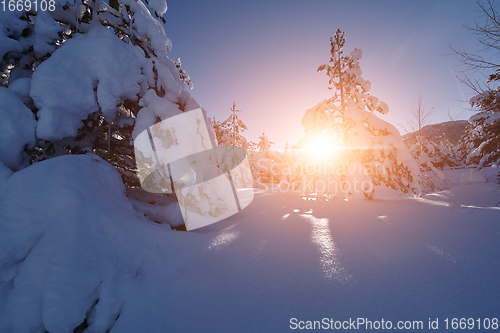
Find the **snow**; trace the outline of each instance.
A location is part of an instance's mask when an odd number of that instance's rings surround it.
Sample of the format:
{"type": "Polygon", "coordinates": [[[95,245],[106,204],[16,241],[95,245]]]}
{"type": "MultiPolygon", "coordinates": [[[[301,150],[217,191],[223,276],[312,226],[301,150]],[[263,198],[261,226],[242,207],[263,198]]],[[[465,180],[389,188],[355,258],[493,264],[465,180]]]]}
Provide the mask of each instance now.
{"type": "Polygon", "coordinates": [[[493,125],[495,122],[500,121],[500,114],[496,113],[485,112],[481,112],[474,115],[469,118],[469,123],[473,124],[482,120],[483,121],[482,125],[485,126],[493,125]]]}
{"type": "Polygon", "coordinates": [[[473,183],[483,183],[487,182],[487,180],[485,176],[480,172],[474,172],[470,171],[470,172],[465,173],[461,176],[460,181],[463,184],[467,185],[473,183]]]}
{"type": "Polygon", "coordinates": [[[20,78],[10,83],[9,84],[8,89],[12,91],[25,105],[33,102],[29,94],[31,82],[31,78],[20,78]]]}
{"type": "Polygon", "coordinates": [[[0,87],[0,117],[2,120],[0,123],[0,161],[8,167],[12,169],[17,169],[26,157],[23,151],[25,146],[33,146],[35,143],[35,133],[36,121],[34,115],[11,90],[4,87],[0,87]]]}
{"type": "Polygon", "coordinates": [[[137,100],[137,95],[141,90],[141,85],[147,79],[142,75],[140,58],[144,56],[140,48],[126,44],[114,36],[112,32],[99,25],[94,25],[88,34],[75,36],[66,42],[64,47],[55,51],[49,59],[45,61],[38,67],[33,75],[30,94],[39,110],[39,120],[37,128],[37,134],[38,138],[49,140],[61,139],[67,136],[75,136],[82,120],[92,113],[101,110],[106,120],[112,121],[116,120],[117,106],[123,99],[137,100]]]}
{"type": "Polygon", "coordinates": [[[14,11],[5,11],[1,10],[0,13],[0,59],[4,58],[4,55],[10,52],[22,52],[23,49],[20,43],[14,39],[10,38],[12,36],[19,36],[23,30],[27,26],[26,22],[19,20],[19,18],[22,14],[22,12],[14,11]]]}
{"type": "Polygon", "coordinates": [[[169,224],[173,227],[178,227],[184,224],[184,220],[177,202],[172,202],[165,205],[145,203],[134,199],[129,199],[131,204],[136,210],[145,214],[150,220],[155,221],[169,221],[169,224]]]}
{"type": "Polygon", "coordinates": [[[143,256],[155,256],[152,242],[150,249],[136,247],[155,234],[159,235],[171,228],[163,226],[152,225],[133,209],[124,194],[124,187],[118,172],[111,166],[94,155],[60,157],[38,163],[11,176],[6,183],[0,206],[0,261],[1,265],[0,278],[3,287],[11,290],[8,297],[0,299],[0,331],[7,332],[39,331],[42,326],[50,332],[67,332],[79,325],[96,300],[101,300],[95,308],[95,328],[106,331],[119,313],[123,303],[120,291],[131,287],[131,281],[138,273],[143,263],[143,256]]]}
{"type": "Polygon", "coordinates": [[[8,179],[13,173],[13,171],[7,167],[0,161],[0,196],[2,192],[3,192],[5,184],[8,179]]]}
{"type": "Polygon", "coordinates": [[[148,3],[148,4],[152,10],[156,12],[157,15],[162,16],[167,10],[167,4],[165,0],[149,0],[148,3]]]}
{"type": "MultiPolygon", "coordinates": [[[[372,162],[374,170],[380,170],[379,166],[383,166],[382,170],[375,176],[380,177],[386,177],[382,179],[390,186],[402,188],[419,196],[422,190],[418,182],[420,171],[418,164],[412,156],[409,150],[405,145],[398,130],[391,124],[381,119],[373,112],[365,110],[365,106],[350,99],[346,103],[346,110],[343,117],[349,124],[349,145],[343,148],[355,149],[361,154],[367,155],[372,162]]],[[[306,135],[298,145],[304,148],[309,136],[319,135],[338,125],[332,122],[334,117],[329,114],[332,110],[336,110],[337,106],[330,100],[324,100],[307,111],[302,119],[302,123],[306,130],[306,135]]],[[[389,110],[383,102],[379,102],[378,107],[384,112],[389,110]]],[[[300,158],[303,164],[308,164],[307,157],[305,156],[300,158]]]]}
{"type": "Polygon", "coordinates": [[[35,18],[34,31],[35,35],[35,39],[33,47],[34,52],[37,57],[42,57],[48,53],[52,53],[55,49],[55,45],[51,45],[54,41],[60,38],[59,33],[63,30],[60,24],[53,19],[50,15],[48,11],[39,11],[35,18]]]}
{"type": "Polygon", "coordinates": [[[138,104],[142,107],[137,116],[132,136],[134,140],[158,119],[162,121],[171,117],[178,115],[182,113],[177,106],[165,99],[158,97],[153,89],[149,89],[138,104]]]}
{"type": "MultiPolygon", "coordinates": [[[[0,332],[70,332],[87,318],[90,332],[189,331],[218,332],[225,331],[287,331],[292,317],[302,320],[365,318],[372,320],[422,320],[426,325],[429,318],[454,318],[496,318],[500,288],[498,281],[500,245],[498,241],[500,208],[495,206],[500,196],[494,192],[498,185],[491,183],[475,183],[416,198],[401,195],[383,187],[374,201],[304,200],[292,192],[282,193],[269,188],[258,192],[248,208],[225,220],[193,232],[172,231],[168,226],[153,223],[136,212],[125,195],[118,172],[106,162],[91,154],[59,157],[37,163],[10,176],[0,200],[0,332]]],[[[462,170],[444,170],[455,174],[462,170]]]]}
{"type": "Polygon", "coordinates": [[[486,96],[483,92],[472,97],[469,101],[469,105],[474,106],[474,105],[479,103],[482,99],[486,97],[486,96]]]}
{"type": "MultiPolygon", "coordinates": [[[[120,3],[125,6],[129,6],[130,10],[133,14],[131,18],[130,26],[131,32],[135,31],[138,38],[140,40],[146,35],[151,42],[151,46],[157,56],[161,58],[166,56],[171,50],[172,44],[170,40],[166,35],[162,24],[152,16],[145,4],[141,1],[131,0],[119,0],[120,3]]],[[[164,0],[153,0],[152,5],[152,9],[160,12],[167,9],[166,4],[163,4],[164,0]]]]}
{"type": "Polygon", "coordinates": [[[387,114],[389,112],[389,108],[385,102],[381,101],[379,102],[379,106],[381,110],[380,112],[383,114],[387,114]]]}
{"type": "Polygon", "coordinates": [[[360,49],[355,49],[350,53],[350,57],[355,61],[359,61],[362,57],[362,50],[360,49]]]}
{"type": "MultiPolygon", "coordinates": [[[[291,317],[309,320],[333,317],[340,320],[362,317],[374,320],[424,320],[428,318],[492,318],[498,316],[500,211],[496,164],[479,172],[459,170],[436,171],[435,176],[447,181],[445,190],[416,198],[379,185],[373,201],[364,201],[361,192],[329,200],[310,193],[302,198],[292,189],[285,193],[279,184],[253,184],[264,188],[253,194],[251,168],[254,172],[270,170],[278,156],[261,144],[261,151],[248,159],[218,150],[221,168],[231,170],[232,187],[227,176],[212,177],[206,165],[216,160],[200,153],[211,147],[210,132],[199,128],[206,117],[198,110],[198,116],[187,120],[200,106],[185,88],[176,65],[167,55],[172,46],[160,21],[150,15],[148,7],[162,16],[168,8],[165,0],[120,0],[126,24],[113,17],[113,10],[103,0],[96,0],[91,24],[80,24],[75,35],[57,50],[53,42],[63,30],[50,15],[62,16],[71,25],[79,8],[32,15],[33,35],[16,41],[28,24],[18,18],[21,13],[0,12],[0,56],[32,48],[36,58],[55,52],[38,66],[33,75],[21,65],[11,72],[7,88],[0,88],[0,332],[72,332],[83,323],[90,325],[84,332],[265,332],[286,331],[291,317]],[[117,121],[118,126],[134,126],[132,138],[152,170],[153,150],[146,129],[153,133],[156,152],[164,162],[170,154],[178,201],[193,204],[207,217],[189,227],[187,215],[171,197],[134,192],[124,186],[117,169],[94,154],[55,157],[30,165],[24,149],[35,145],[35,131],[40,139],[57,140],[76,134],[86,116],[100,110],[108,122],[117,121]],[[137,102],[141,108],[136,118],[116,118],[119,104],[126,100],[137,102]],[[111,25],[118,22],[131,39],[119,40],[112,30],[103,28],[98,21],[106,19],[111,25]],[[221,221],[188,233],[171,230],[184,224],[188,230],[225,218],[221,221]],[[38,108],[38,123],[30,108],[38,108]]],[[[396,128],[376,116],[374,110],[386,114],[389,106],[369,94],[371,83],[361,78],[361,49],[349,53],[354,65],[347,72],[355,76],[355,98],[348,102],[345,118],[351,135],[350,146],[372,160],[374,169],[384,164],[386,172],[372,183],[386,182],[420,193],[418,182],[419,169],[396,128]]],[[[326,100],[307,111],[302,121],[313,136],[336,125],[324,114],[338,111],[338,105],[326,100]]],[[[500,115],[474,116],[469,119],[489,126],[499,121],[500,115]]],[[[359,173],[346,175],[347,181],[369,180],[356,157],[351,165],[359,165],[359,173]]],[[[246,145],[246,139],[224,136],[220,140],[230,144],[246,145]]],[[[247,129],[238,118],[239,130],[247,129]]],[[[473,153],[480,154],[486,142],[473,153]]]]}

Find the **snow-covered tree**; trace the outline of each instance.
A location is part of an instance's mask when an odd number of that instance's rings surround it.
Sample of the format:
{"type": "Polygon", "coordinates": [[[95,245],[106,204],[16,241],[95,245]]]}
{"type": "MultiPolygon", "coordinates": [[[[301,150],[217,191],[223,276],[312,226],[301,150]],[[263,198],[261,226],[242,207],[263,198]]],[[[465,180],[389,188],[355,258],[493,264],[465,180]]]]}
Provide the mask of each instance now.
{"type": "Polygon", "coordinates": [[[411,106],[409,115],[407,117],[407,124],[408,128],[402,127],[408,132],[413,132],[414,136],[413,140],[411,143],[412,149],[418,149],[418,155],[422,154],[424,135],[423,137],[422,129],[426,126],[431,125],[431,117],[434,111],[435,111],[435,107],[428,107],[428,102],[424,100],[423,96],[419,94],[416,99],[411,102],[411,106]]]}
{"type": "Polygon", "coordinates": [[[259,139],[258,148],[260,153],[269,158],[270,158],[271,152],[271,147],[274,143],[275,142],[271,142],[265,134],[266,133],[262,133],[262,136],[259,137],[260,141],[259,139]]]}
{"type": "Polygon", "coordinates": [[[265,133],[262,133],[262,136],[259,137],[259,141],[256,145],[258,151],[252,153],[251,160],[252,171],[258,172],[261,181],[277,182],[281,179],[282,163],[282,155],[278,152],[270,149],[274,142],[270,141],[265,133]]]}
{"type": "Polygon", "coordinates": [[[254,187],[260,188],[264,188],[260,175],[262,171],[258,164],[262,160],[263,156],[257,152],[258,146],[255,142],[249,141],[241,134],[248,129],[238,115],[241,111],[236,108],[236,102],[233,102],[230,115],[225,121],[217,121],[214,116],[212,121],[212,125],[218,146],[233,146],[240,147],[246,150],[248,156],[253,179],[254,187]]]}
{"type": "Polygon", "coordinates": [[[78,0],[74,1],[58,0],[46,11],[27,10],[20,12],[0,12],[0,43],[2,82],[2,97],[6,96],[16,108],[0,111],[6,120],[25,119],[26,127],[32,131],[30,135],[14,135],[18,153],[16,159],[3,162],[15,170],[27,165],[25,156],[30,155],[33,162],[64,154],[93,152],[113,164],[120,172],[126,184],[138,186],[132,142],[135,135],[156,122],[187,110],[193,109],[200,106],[184,88],[184,84],[193,87],[189,77],[181,67],[180,59],[173,61],[167,56],[172,44],[166,36],[162,24],[167,7],[165,1],[115,0],[111,2],[78,0]],[[32,116],[27,115],[26,109],[31,110],[32,116]]]}
{"type": "MultiPolygon", "coordinates": [[[[34,149],[37,142],[35,134],[37,125],[36,118],[37,110],[30,95],[31,77],[34,69],[51,55],[62,42],[68,38],[68,34],[64,33],[64,24],[60,24],[53,19],[50,11],[15,11],[8,10],[0,12],[0,84],[3,88],[0,88],[0,113],[2,120],[0,127],[0,161],[13,170],[17,170],[27,166],[30,161],[29,150],[34,149]]],[[[49,152],[53,151],[52,147],[48,147],[49,152]]]]}
{"type": "Polygon", "coordinates": [[[289,143],[287,140],[286,142],[283,154],[284,157],[289,157],[291,153],[290,152],[290,148],[289,143]]]}
{"type": "Polygon", "coordinates": [[[462,165],[462,160],[460,157],[458,150],[458,146],[450,142],[450,140],[444,135],[437,146],[437,148],[439,159],[434,165],[441,168],[441,169],[446,166],[453,167],[462,165]]]}
{"type": "Polygon", "coordinates": [[[212,129],[214,133],[217,144],[221,144],[219,143],[222,142],[222,137],[225,135],[226,131],[224,127],[222,126],[222,122],[216,120],[215,116],[211,119],[211,123],[212,129]]]}
{"type": "Polygon", "coordinates": [[[249,140],[248,142],[247,140],[247,151],[251,154],[258,151],[258,143],[257,143],[253,141],[249,140]]]}
{"type": "Polygon", "coordinates": [[[474,115],[469,118],[469,122],[459,143],[459,152],[467,165],[473,164],[477,165],[477,169],[480,169],[487,165],[500,163],[500,107],[497,112],[491,111],[480,112],[474,115]]]}
{"type": "Polygon", "coordinates": [[[468,27],[484,50],[487,56],[470,53],[464,49],[454,50],[459,55],[459,59],[466,67],[461,81],[476,93],[469,101],[472,107],[476,107],[479,112],[468,119],[469,123],[459,145],[461,154],[467,164],[476,164],[478,170],[488,164],[500,162],[500,87],[498,83],[500,79],[500,63],[498,59],[498,52],[500,48],[500,15],[498,11],[498,4],[493,0],[477,1],[481,20],[475,20],[474,26],[468,27]],[[487,70],[491,73],[485,85],[469,78],[468,73],[479,71],[487,70]]]}
{"type": "MultiPolygon", "coordinates": [[[[356,49],[346,56],[343,50],[345,42],[344,33],[338,30],[334,37],[330,37],[331,55],[329,63],[319,66],[318,71],[325,71],[329,79],[330,89],[334,89],[334,94],[331,98],[324,100],[306,112],[302,120],[306,135],[298,142],[296,159],[299,163],[306,164],[311,162],[310,152],[315,150],[327,156],[315,162],[322,176],[332,175],[337,168],[330,168],[328,172],[326,166],[334,164],[345,166],[344,170],[353,165],[358,165],[363,171],[353,180],[362,181],[365,185],[362,190],[367,198],[371,198],[373,194],[373,185],[383,184],[406,193],[420,194],[419,171],[418,165],[403,142],[399,131],[392,125],[376,116],[375,111],[385,115],[389,110],[386,104],[369,94],[371,83],[363,79],[359,61],[362,55],[361,50],[356,49]]],[[[301,171],[296,173],[297,182],[304,176],[305,172],[301,171]]],[[[344,182],[350,179],[343,173],[339,179],[344,182]]],[[[318,172],[314,172],[314,177],[318,178],[318,172]]]]}
{"type": "Polygon", "coordinates": [[[219,144],[225,146],[236,146],[247,150],[247,142],[246,138],[241,134],[248,129],[247,127],[239,117],[238,114],[240,110],[236,109],[236,102],[233,102],[233,106],[231,108],[231,114],[227,119],[220,123],[215,126],[217,139],[219,144]]]}
{"type": "Polygon", "coordinates": [[[418,140],[416,136],[411,140],[404,140],[410,150],[412,155],[418,163],[421,171],[426,173],[421,174],[420,183],[424,193],[429,193],[438,191],[447,188],[450,184],[442,170],[446,167],[455,167],[461,165],[461,161],[458,153],[457,146],[454,145],[444,136],[439,143],[429,140],[423,136],[418,140]]]}
{"type": "Polygon", "coordinates": [[[417,135],[411,139],[405,139],[405,143],[410,150],[414,158],[419,162],[421,171],[427,171],[436,168],[443,170],[444,167],[455,167],[461,165],[461,161],[457,146],[453,144],[445,137],[442,138],[439,143],[429,140],[423,136],[417,139],[417,135]]]}

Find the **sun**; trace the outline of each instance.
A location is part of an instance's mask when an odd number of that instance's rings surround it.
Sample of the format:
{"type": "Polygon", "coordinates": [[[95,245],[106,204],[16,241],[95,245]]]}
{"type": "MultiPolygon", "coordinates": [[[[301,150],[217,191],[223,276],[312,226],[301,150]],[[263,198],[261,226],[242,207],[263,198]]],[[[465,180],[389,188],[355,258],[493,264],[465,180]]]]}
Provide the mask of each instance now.
{"type": "Polygon", "coordinates": [[[316,159],[325,159],[333,155],[335,149],[333,141],[327,139],[323,137],[318,137],[311,142],[308,148],[308,149],[312,156],[316,159]]]}

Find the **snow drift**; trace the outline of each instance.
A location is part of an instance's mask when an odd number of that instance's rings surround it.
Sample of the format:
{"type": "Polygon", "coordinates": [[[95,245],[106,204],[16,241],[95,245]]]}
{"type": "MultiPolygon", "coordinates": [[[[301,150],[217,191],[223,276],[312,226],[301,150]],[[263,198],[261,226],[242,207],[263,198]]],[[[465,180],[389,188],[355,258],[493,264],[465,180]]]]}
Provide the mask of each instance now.
{"type": "Polygon", "coordinates": [[[7,180],[3,194],[0,198],[0,292],[0,332],[70,332],[86,319],[91,332],[104,332],[109,330],[122,311],[128,290],[137,280],[142,268],[149,265],[145,260],[159,257],[155,250],[161,234],[171,232],[168,226],[154,224],[133,209],[125,195],[124,186],[116,169],[96,156],[90,155],[65,156],[43,161],[16,173],[7,180]]]}

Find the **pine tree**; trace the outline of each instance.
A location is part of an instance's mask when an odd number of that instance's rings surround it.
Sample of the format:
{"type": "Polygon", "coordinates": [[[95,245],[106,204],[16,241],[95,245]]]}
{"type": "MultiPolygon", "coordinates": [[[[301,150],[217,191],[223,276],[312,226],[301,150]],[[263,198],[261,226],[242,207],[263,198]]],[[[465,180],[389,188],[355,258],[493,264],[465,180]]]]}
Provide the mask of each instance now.
{"type": "Polygon", "coordinates": [[[458,151],[458,147],[450,142],[445,136],[441,138],[440,142],[438,143],[432,141],[423,136],[418,137],[416,136],[410,139],[405,139],[405,143],[410,150],[413,156],[419,163],[421,171],[428,171],[438,167],[441,171],[445,167],[456,167],[461,165],[461,159],[458,151]]]}
{"type": "MultiPolygon", "coordinates": [[[[65,24],[61,25],[52,18],[49,11],[30,12],[29,11],[0,11],[0,98],[2,102],[0,106],[0,113],[2,120],[0,139],[4,144],[0,146],[0,163],[3,163],[13,170],[18,170],[30,164],[30,151],[35,149],[37,141],[35,136],[37,110],[30,95],[31,76],[35,68],[46,59],[71,35],[71,31],[64,33],[65,24]]],[[[53,154],[53,146],[44,144],[45,151],[53,154]]]]}
{"type": "Polygon", "coordinates": [[[246,150],[248,156],[253,179],[254,187],[259,188],[264,188],[260,176],[258,165],[260,157],[258,153],[255,152],[258,146],[255,142],[249,141],[241,134],[248,129],[247,127],[239,117],[237,112],[242,112],[236,108],[236,102],[233,103],[230,116],[222,122],[216,121],[215,116],[212,121],[212,126],[218,145],[223,146],[233,146],[240,147],[246,150]]]}
{"type": "Polygon", "coordinates": [[[469,118],[469,123],[466,127],[465,131],[459,143],[459,153],[467,165],[477,165],[477,171],[490,164],[496,164],[500,163],[500,112],[488,111],[475,114],[469,118]]]}
{"type": "Polygon", "coordinates": [[[233,102],[233,106],[231,108],[231,113],[229,117],[219,125],[219,135],[220,139],[219,144],[225,146],[236,146],[242,148],[246,150],[248,145],[245,137],[243,137],[242,133],[247,130],[247,127],[239,117],[238,114],[240,110],[236,109],[236,102],[233,102]]]}
{"type": "Polygon", "coordinates": [[[440,167],[441,169],[445,166],[452,167],[456,167],[462,165],[462,161],[458,152],[458,146],[450,142],[444,134],[439,143],[438,147],[438,151],[440,156],[439,159],[435,165],[436,167],[440,167]]]}
{"type": "Polygon", "coordinates": [[[467,27],[476,37],[479,44],[484,47],[485,52],[491,51],[490,58],[480,55],[469,53],[463,49],[455,50],[460,60],[467,68],[463,73],[463,82],[477,94],[469,100],[471,106],[476,108],[479,112],[469,118],[469,123],[459,145],[459,150],[466,163],[477,165],[477,171],[489,164],[500,164],[500,87],[498,83],[500,79],[500,62],[498,62],[498,54],[500,38],[500,15],[494,0],[477,1],[478,11],[481,15],[481,20],[475,20],[474,26],[467,27]],[[468,77],[468,72],[475,72],[479,70],[495,71],[490,74],[485,86],[468,77]]]}
{"type": "Polygon", "coordinates": [[[247,149],[248,153],[252,154],[258,151],[258,144],[255,142],[250,140],[250,141],[247,142],[247,149]]]}
{"type": "Polygon", "coordinates": [[[362,73],[360,68],[358,62],[362,55],[361,50],[356,49],[348,56],[344,55],[343,49],[345,44],[345,32],[341,32],[339,28],[334,36],[330,37],[331,55],[329,63],[320,65],[317,72],[325,71],[329,79],[329,85],[328,89],[334,90],[334,96],[328,100],[331,103],[340,103],[340,108],[331,111],[339,112],[341,120],[348,107],[346,103],[350,100],[356,103],[363,103],[359,105],[371,111],[376,110],[383,114],[387,113],[388,109],[387,105],[376,98],[368,94],[371,87],[371,83],[360,78],[362,73]]]}
{"type": "Polygon", "coordinates": [[[226,131],[223,127],[222,122],[216,120],[215,116],[214,116],[211,122],[212,128],[214,132],[215,137],[217,144],[220,144],[222,141],[222,139],[226,133],[226,131]]]}
{"type": "MultiPolygon", "coordinates": [[[[12,91],[32,113],[37,121],[32,131],[33,141],[25,139],[24,154],[31,155],[31,163],[63,154],[95,153],[114,165],[122,175],[124,182],[129,186],[140,185],[136,175],[134,153],[132,143],[134,136],[149,126],[171,116],[200,106],[182,86],[193,86],[188,75],[181,67],[181,59],[171,60],[167,55],[171,48],[171,41],[166,37],[162,24],[167,7],[165,1],[150,2],[147,7],[143,1],[116,0],[109,3],[81,0],[73,2],[56,2],[53,9],[46,11],[2,12],[0,23],[2,85],[12,91]]],[[[15,165],[9,167],[17,170],[27,163],[15,165]]]]}
{"type": "Polygon", "coordinates": [[[283,155],[286,156],[290,156],[290,150],[289,143],[287,140],[286,142],[283,155]]]}
{"type": "Polygon", "coordinates": [[[262,136],[259,137],[260,141],[259,140],[258,146],[259,152],[268,158],[271,158],[272,153],[271,152],[271,147],[274,143],[275,142],[271,142],[265,134],[266,133],[262,133],[262,136]]]}
{"type": "MultiPolygon", "coordinates": [[[[334,95],[329,99],[323,101],[307,111],[302,120],[306,134],[304,138],[300,140],[298,146],[299,152],[297,158],[300,163],[306,164],[310,162],[310,157],[305,151],[315,144],[316,140],[328,141],[330,148],[335,148],[335,153],[325,160],[315,162],[322,174],[327,170],[324,166],[332,163],[347,166],[360,165],[369,176],[370,181],[375,185],[383,183],[390,187],[409,193],[420,194],[419,175],[419,167],[404,144],[398,130],[392,125],[375,116],[375,111],[385,114],[389,111],[387,105],[368,93],[372,84],[361,77],[362,72],[359,65],[362,54],[361,50],[356,49],[348,55],[344,55],[345,35],[339,29],[334,36],[330,38],[331,56],[328,64],[319,65],[318,71],[325,71],[329,79],[329,89],[334,89],[334,95]]],[[[371,198],[373,194],[373,185],[369,188],[362,188],[366,198],[371,198]]],[[[299,171],[295,179],[301,179],[305,172],[299,171]]],[[[343,174],[340,180],[347,181],[349,177],[343,174]]],[[[318,179],[318,174],[312,177],[318,179]]]]}

